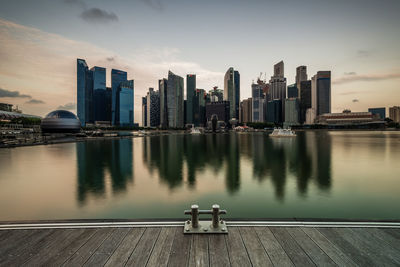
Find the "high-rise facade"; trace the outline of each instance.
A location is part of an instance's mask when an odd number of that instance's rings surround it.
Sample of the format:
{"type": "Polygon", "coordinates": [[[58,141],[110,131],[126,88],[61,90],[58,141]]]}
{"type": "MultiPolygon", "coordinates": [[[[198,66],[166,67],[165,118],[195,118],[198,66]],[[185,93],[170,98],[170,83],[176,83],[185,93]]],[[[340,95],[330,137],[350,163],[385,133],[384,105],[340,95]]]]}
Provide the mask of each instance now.
{"type": "Polygon", "coordinates": [[[82,126],[84,126],[88,123],[93,121],[93,72],[89,70],[88,66],[85,60],[81,59],[77,59],[77,114],[82,126]]]}
{"type": "Polygon", "coordinates": [[[159,80],[159,85],[160,105],[160,127],[163,128],[167,128],[168,126],[168,118],[167,99],[167,88],[168,90],[167,83],[168,83],[167,79],[164,78],[159,80]]]}
{"type": "Polygon", "coordinates": [[[279,100],[284,100],[286,97],[286,79],[284,76],[284,65],[283,61],[280,61],[280,62],[274,65],[274,76],[272,76],[269,82],[270,98],[272,100],[281,99],[279,100]]]}
{"type": "Polygon", "coordinates": [[[117,124],[119,120],[118,116],[119,94],[119,87],[121,83],[127,81],[127,72],[115,69],[112,69],[111,74],[112,97],[112,125],[116,125],[117,124]]]}
{"type": "Polygon", "coordinates": [[[119,84],[118,89],[118,103],[116,111],[118,120],[117,120],[116,124],[122,126],[133,126],[134,120],[134,81],[132,80],[127,80],[129,81],[124,81],[119,84]]]}
{"type": "Polygon", "coordinates": [[[306,115],[307,109],[311,108],[312,106],[311,93],[311,81],[309,80],[307,81],[301,81],[300,84],[299,92],[300,94],[300,123],[305,123],[306,119],[306,115]]]}
{"type": "Polygon", "coordinates": [[[147,127],[148,126],[147,123],[147,97],[142,97],[142,125],[143,127],[147,127]]]}
{"type": "Polygon", "coordinates": [[[291,84],[293,85],[288,85],[287,90],[287,98],[297,98],[299,94],[297,84],[291,84]]]}
{"type": "Polygon", "coordinates": [[[175,128],[180,128],[184,127],[184,83],[183,78],[169,71],[168,75],[167,90],[167,101],[168,123],[168,127],[175,128]]]}
{"type": "Polygon", "coordinates": [[[263,86],[260,84],[254,84],[253,82],[252,87],[252,117],[251,121],[254,122],[264,122],[265,120],[264,116],[265,114],[265,99],[263,91],[263,86]]]}
{"type": "Polygon", "coordinates": [[[284,126],[294,126],[299,124],[299,103],[298,98],[289,98],[285,99],[285,115],[284,126]]]}
{"type": "Polygon", "coordinates": [[[239,122],[241,123],[245,123],[252,122],[252,98],[248,98],[248,99],[243,100],[240,105],[240,111],[239,122]]]}
{"type": "Polygon", "coordinates": [[[149,92],[147,94],[147,119],[148,125],[146,126],[154,127],[158,127],[160,124],[160,98],[159,91],[154,91],[154,89],[153,88],[149,88],[149,92]]]}
{"type": "Polygon", "coordinates": [[[297,88],[300,88],[300,83],[303,81],[307,81],[307,67],[305,66],[300,66],[296,68],[296,84],[297,88]]]}
{"type": "Polygon", "coordinates": [[[196,88],[196,75],[194,74],[188,74],[186,77],[186,95],[187,99],[186,110],[186,123],[189,124],[193,124],[193,115],[194,117],[193,110],[193,100],[196,88]]]}
{"type": "Polygon", "coordinates": [[[331,113],[331,71],[318,71],[316,75],[313,76],[311,81],[312,103],[312,107],[315,111],[316,116],[323,115],[321,114],[331,113]]]}
{"type": "Polygon", "coordinates": [[[205,106],[206,108],[206,93],[204,89],[196,89],[193,102],[193,124],[196,126],[204,126],[206,121],[205,106]]]}
{"type": "Polygon", "coordinates": [[[210,102],[218,102],[223,101],[223,97],[224,91],[220,89],[216,86],[211,90],[210,90],[208,94],[210,99],[210,102]]]}
{"type": "Polygon", "coordinates": [[[101,122],[107,121],[107,111],[106,107],[107,103],[106,77],[106,69],[104,68],[95,66],[90,70],[93,74],[93,120],[94,122],[99,121],[103,121],[101,122]]]}
{"type": "Polygon", "coordinates": [[[272,100],[267,103],[267,119],[266,117],[267,122],[272,123],[279,124],[283,122],[282,105],[282,100],[278,99],[274,99],[276,100],[272,100]]]}
{"type": "Polygon", "coordinates": [[[239,112],[240,92],[240,75],[238,71],[236,71],[231,67],[230,67],[225,74],[224,79],[224,100],[230,102],[230,119],[234,118],[238,119],[239,112]]]}

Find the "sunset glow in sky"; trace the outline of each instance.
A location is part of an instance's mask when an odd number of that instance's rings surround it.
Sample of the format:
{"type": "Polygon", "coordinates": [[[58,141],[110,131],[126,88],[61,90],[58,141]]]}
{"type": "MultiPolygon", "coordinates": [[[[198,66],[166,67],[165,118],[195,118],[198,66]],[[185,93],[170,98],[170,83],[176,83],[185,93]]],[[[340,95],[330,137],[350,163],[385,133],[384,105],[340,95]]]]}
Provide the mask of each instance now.
{"type": "Polygon", "coordinates": [[[141,98],[151,86],[157,88],[157,80],[167,76],[168,69],[185,78],[187,73],[197,73],[197,87],[208,90],[216,85],[223,89],[224,72],[231,66],[241,73],[241,99],[251,97],[251,84],[263,71],[268,81],[273,71],[273,65],[281,60],[285,62],[285,75],[289,84],[294,83],[296,66],[307,65],[309,78],[320,70],[332,70],[332,112],[339,112],[346,108],[356,111],[365,111],[370,107],[387,107],[400,104],[400,0],[371,1],[345,0],[332,1],[318,0],[211,1],[157,0],[107,1],[95,0],[0,0],[0,101],[16,105],[25,113],[43,116],[55,109],[62,108],[76,112],[76,58],[84,58],[90,67],[99,66],[107,68],[107,87],[111,84],[110,74],[112,67],[128,71],[128,79],[135,79],[135,122],[141,122],[141,98]]]}

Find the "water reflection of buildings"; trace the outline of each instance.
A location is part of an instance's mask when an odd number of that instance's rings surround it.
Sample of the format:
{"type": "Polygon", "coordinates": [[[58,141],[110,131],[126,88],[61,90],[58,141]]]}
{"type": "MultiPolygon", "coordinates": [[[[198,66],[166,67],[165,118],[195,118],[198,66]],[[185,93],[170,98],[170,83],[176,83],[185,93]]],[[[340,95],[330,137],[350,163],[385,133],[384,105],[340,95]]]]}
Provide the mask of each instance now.
{"type": "Polygon", "coordinates": [[[109,140],[90,142],[80,142],[76,144],[77,156],[77,162],[78,184],[77,197],[79,202],[83,203],[89,194],[93,194],[95,196],[103,196],[106,192],[106,186],[105,177],[109,174],[111,184],[111,188],[114,193],[117,193],[125,190],[128,182],[132,182],[133,176],[132,166],[133,162],[132,139],[122,139],[118,140],[109,140]]]}
{"type": "Polygon", "coordinates": [[[275,189],[277,199],[284,199],[286,182],[290,174],[296,178],[298,192],[302,195],[306,195],[309,183],[314,182],[320,190],[328,190],[331,185],[331,136],[326,131],[316,132],[300,132],[295,139],[273,139],[262,133],[246,134],[215,134],[194,136],[188,135],[169,135],[158,137],[148,137],[144,139],[143,153],[145,165],[149,168],[150,172],[157,171],[161,180],[167,183],[171,189],[182,185],[185,176],[183,170],[187,171],[187,179],[189,186],[194,187],[196,183],[196,175],[207,168],[217,174],[224,166],[226,188],[228,192],[233,193],[240,189],[240,171],[241,158],[246,158],[252,163],[253,177],[260,181],[270,179],[275,189]]]}

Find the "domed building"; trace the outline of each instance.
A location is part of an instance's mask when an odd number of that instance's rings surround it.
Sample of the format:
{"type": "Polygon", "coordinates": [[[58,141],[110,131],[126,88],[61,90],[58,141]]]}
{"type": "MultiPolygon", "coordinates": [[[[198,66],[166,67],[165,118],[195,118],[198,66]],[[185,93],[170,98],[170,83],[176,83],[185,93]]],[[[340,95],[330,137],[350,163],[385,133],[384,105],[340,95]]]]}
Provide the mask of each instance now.
{"type": "Polygon", "coordinates": [[[64,110],[56,110],[49,113],[41,122],[41,126],[42,132],[49,133],[75,133],[80,131],[80,122],[76,115],[71,112],[64,110]]]}

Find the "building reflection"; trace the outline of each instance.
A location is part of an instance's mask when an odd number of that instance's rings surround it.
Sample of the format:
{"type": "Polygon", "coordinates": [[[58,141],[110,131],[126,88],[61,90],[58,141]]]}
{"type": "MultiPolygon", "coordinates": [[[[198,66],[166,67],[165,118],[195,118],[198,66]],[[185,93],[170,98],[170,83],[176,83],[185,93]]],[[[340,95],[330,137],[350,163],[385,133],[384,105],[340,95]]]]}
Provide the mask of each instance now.
{"type": "Polygon", "coordinates": [[[80,203],[84,203],[89,195],[98,196],[103,196],[106,192],[106,177],[110,177],[111,190],[114,193],[124,192],[128,183],[133,181],[133,175],[132,166],[133,162],[132,139],[121,139],[119,140],[107,140],[91,142],[79,142],[76,144],[77,158],[77,173],[78,181],[77,198],[80,203]]]}
{"type": "Polygon", "coordinates": [[[296,178],[297,190],[300,195],[306,196],[309,184],[314,182],[320,190],[329,190],[331,186],[331,153],[332,141],[328,131],[310,131],[308,132],[299,132],[297,137],[292,139],[273,139],[262,133],[244,134],[239,133],[194,135],[170,135],[147,137],[143,139],[143,159],[150,172],[157,172],[162,182],[167,184],[171,189],[182,186],[186,177],[188,186],[195,189],[197,177],[201,177],[200,173],[210,169],[215,174],[224,171],[226,189],[228,193],[232,194],[240,190],[241,160],[243,164],[252,163],[252,173],[248,175],[261,182],[269,179],[274,187],[275,197],[280,200],[284,200],[286,181],[292,177],[296,178]]]}

